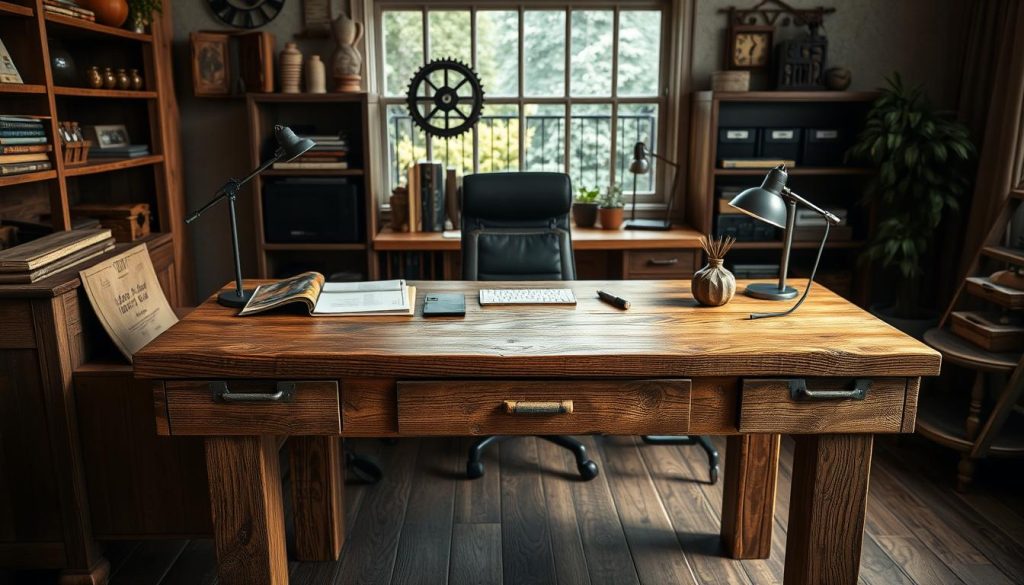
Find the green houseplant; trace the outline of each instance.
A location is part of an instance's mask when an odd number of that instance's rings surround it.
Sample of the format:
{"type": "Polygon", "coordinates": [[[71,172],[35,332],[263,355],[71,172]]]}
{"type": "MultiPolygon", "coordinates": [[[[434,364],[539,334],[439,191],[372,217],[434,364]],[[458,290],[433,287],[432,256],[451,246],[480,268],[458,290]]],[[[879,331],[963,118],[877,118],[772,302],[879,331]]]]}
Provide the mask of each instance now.
{"type": "Polygon", "coordinates": [[[866,203],[877,206],[879,216],[877,225],[862,256],[862,261],[878,265],[884,270],[897,272],[894,306],[873,310],[889,320],[921,320],[927,312],[922,308],[921,295],[924,259],[929,252],[936,229],[946,214],[959,209],[959,201],[970,186],[969,166],[975,151],[965,127],[950,115],[937,110],[931,105],[920,86],[906,87],[898,74],[893,73],[867,115],[866,125],[847,154],[849,160],[871,165],[877,170],[867,185],[866,203]]]}
{"type": "Polygon", "coordinates": [[[139,33],[145,32],[145,27],[151,24],[152,16],[153,12],[162,13],[162,5],[161,0],[128,0],[129,14],[129,21],[133,30],[139,33]]]}
{"type": "Polygon", "coordinates": [[[600,221],[602,229],[609,230],[616,230],[621,228],[624,217],[624,200],[621,187],[617,185],[610,185],[600,200],[599,211],[600,221]]]}
{"type": "Polygon", "coordinates": [[[572,208],[573,219],[577,227],[586,228],[590,228],[594,226],[597,220],[598,212],[598,199],[600,195],[599,189],[595,188],[591,189],[581,185],[578,189],[572,208]]]}

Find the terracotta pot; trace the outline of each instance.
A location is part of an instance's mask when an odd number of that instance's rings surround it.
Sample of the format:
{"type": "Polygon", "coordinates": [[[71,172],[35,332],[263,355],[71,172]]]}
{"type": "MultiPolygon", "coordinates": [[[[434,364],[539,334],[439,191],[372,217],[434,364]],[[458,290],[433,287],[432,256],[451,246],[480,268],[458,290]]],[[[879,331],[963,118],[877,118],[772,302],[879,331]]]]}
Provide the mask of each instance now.
{"type": "Polygon", "coordinates": [[[576,227],[585,228],[591,228],[596,224],[598,213],[598,203],[575,202],[572,206],[572,214],[576,227]]]}
{"type": "Polygon", "coordinates": [[[599,213],[601,228],[607,230],[616,230],[621,228],[624,218],[624,208],[621,207],[611,208],[599,207],[599,213]]]}
{"type": "Polygon", "coordinates": [[[722,258],[710,258],[708,264],[694,274],[691,283],[692,295],[700,304],[710,306],[720,306],[726,304],[733,298],[736,288],[735,276],[728,270],[724,269],[722,258]]]}
{"type": "Polygon", "coordinates": [[[88,9],[93,11],[95,14],[96,21],[102,24],[114,27],[121,27],[127,19],[129,12],[129,8],[126,0],[85,0],[82,4],[88,9]]]}

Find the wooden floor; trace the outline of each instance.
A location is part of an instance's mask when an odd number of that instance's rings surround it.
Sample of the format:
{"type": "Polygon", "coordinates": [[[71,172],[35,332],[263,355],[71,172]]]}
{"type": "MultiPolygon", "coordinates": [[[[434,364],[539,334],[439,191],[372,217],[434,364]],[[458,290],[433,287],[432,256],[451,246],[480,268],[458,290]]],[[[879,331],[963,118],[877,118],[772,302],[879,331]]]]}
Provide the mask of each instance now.
{"type": "MultiPolygon", "coordinates": [[[[587,444],[602,473],[594,482],[576,481],[571,455],[545,442],[527,438],[506,443],[490,454],[485,478],[471,482],[462,478],[467,439],[403,440],[393,445],[371,440],[350,441],[351,447],[379,458],[387,476],[376,486],[349,485],[347,505],[349,540],[338,563],[291,563],[292,584],[535,584],[708,584],[781,583],[793,443],[784,439],[772,559],[734,562],[723,557],[718,535],[722,485],[707,485],[706,459],[699,447],[647,446],[631,438],[586,438],[587,444]]],[[[1024,583],[1024,471],[1014,460],[985,462],[974,492],[963,496],[952,490],[957,458],[917,437],[878,439],[872,472],[861,581],[872,585],[961,583],[985,585],[1024,583]]],[[[205,585],[215,582],[212,543],[208,540],[111,543],[107,550],[113,566],[111,585],[205,585]]],[[[0,575],[0,584],[52,582],[52,575],[0,575]]]]}

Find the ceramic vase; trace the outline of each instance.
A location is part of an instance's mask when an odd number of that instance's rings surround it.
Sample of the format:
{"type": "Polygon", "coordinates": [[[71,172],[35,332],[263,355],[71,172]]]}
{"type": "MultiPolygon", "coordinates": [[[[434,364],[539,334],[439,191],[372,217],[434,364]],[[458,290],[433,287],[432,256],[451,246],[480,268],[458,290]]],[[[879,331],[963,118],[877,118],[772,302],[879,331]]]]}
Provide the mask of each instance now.
{"type": "Polygon", "coordinates": [[[306,65],[306,91],[309,93],[322,94],[326,92],[325,65],[318,55],[311,55],[306,65]]]}
{"type": "Polygon", "coordinates": [[[84,7],[94,12],[96,21],[102,24],[114,27],[121,27],[127,19],[129,12],[129,8],[126,0],[88,0],[82,3],[84,7]]]}
{"type": "Polygon", "coordinates": [[[359,91],[361,78],[362,56],[355,46],[362,38],[364,31],[362,23],[353,20],[343,11],[333,23],[331,28],[337,47],[332,58],[332,76],[334,83],[334,91],[343,92],[359,91]]]}
{"type": "Polygon", "coordinates": [[[605,230],[617,230],[621,228],[624,220],[624,208],[620,207],[608,208],[604,207],[600,207],[598,211],[600,220],[601,228],[605,230]]]}
{"type": "Polygon", "coordinates": [[[111,68],[107,67],[104,71],[103,76],[103,85],[105,89],[112,89],[116,88],[117,82],[116,76],[111,68]]]}
{"type": "Polygon", "coordinates": [[[733,298],[736,288],[735,276],[723,266],[723,258],[710,258],[708,264],[694,274],[691,283],[691,288],[693,296],[700,304],[710,306],[720,306],[726,304],[733,298]]]}
{"type": "Polygon", "coordinates": [[[296,43],[290,42],[285,44],[285,49],[281,52],[279,61],[281,71],[282,93],[291,94],[295,94],[300,93],[301,89],[302,67],[303,56],[296,43]]]}
{"type": "Polygon", "coordinates": [[[144,80],[138,69],[131,69],[130,73],[131,87],[133,90],[138,91],[142,90],[144,86],[144,80]]]}
{"type": "Polygon", "coordinates": [[[116,78],[117,80],[117,88],[121,90],[127,90],[131,89],[131,81],[127,71],[123,68],[118,69],[116,78]]]}
{"type": "Polygon", "coordinates": [[[104,77],[103,75],[96,66],[91,66],[87,72],[87,80],[89,87],[96,89],[102,88],[104,84],[104,77]]]}

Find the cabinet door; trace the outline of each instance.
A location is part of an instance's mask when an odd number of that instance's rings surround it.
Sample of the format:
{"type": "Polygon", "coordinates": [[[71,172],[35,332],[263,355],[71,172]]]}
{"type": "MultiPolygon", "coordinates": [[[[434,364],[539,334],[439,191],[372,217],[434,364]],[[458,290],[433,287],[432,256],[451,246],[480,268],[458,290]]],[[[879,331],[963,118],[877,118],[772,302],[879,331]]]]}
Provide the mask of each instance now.
{"type": "Polygon", "coordinates": [[[169,303],[173,307],[177,307],[181,306],[181,300],[178,296],[178,286],[175,268],[174,255],[174,250],[171,240],[164,245],[150,249],[150,255],[158,279],[166,297],[169,303]]]}

